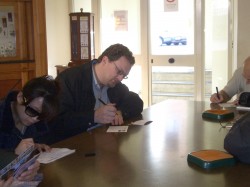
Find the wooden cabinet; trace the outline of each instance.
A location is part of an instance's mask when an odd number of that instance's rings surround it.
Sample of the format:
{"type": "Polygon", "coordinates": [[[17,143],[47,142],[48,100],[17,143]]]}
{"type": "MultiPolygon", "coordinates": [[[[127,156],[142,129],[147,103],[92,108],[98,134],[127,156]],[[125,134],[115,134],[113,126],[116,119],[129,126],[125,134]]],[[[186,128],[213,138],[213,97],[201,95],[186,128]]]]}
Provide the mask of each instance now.
{"type": "Polygon", "coordinates": [[[29,80],[35,77],[47,74],[47,51],[45,17],[45,0],[1,0],[0,5],[0,20],[4,22],[4,24],[0,24],[0,99],[6,95],[11,89],[21,89],[24,84],[29,80]]]}
{"type": "Polygon", "coordinates": [[[72,13],[68,14],[70,15],[71,43],[71,61],[69,65],[81,64],[82,63],[88,62],[93,59],[95,58],[94,34],[94,13],[90,13],[82,12],[82,9],[81,12],[72,13]]]}

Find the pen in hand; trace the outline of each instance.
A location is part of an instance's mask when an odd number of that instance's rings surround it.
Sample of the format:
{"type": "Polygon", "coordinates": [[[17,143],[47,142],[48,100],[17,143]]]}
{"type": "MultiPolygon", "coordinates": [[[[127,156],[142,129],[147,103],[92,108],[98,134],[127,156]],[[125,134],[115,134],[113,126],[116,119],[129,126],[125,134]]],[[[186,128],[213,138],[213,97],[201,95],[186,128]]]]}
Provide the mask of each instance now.
{"type": "Polygon", "coordinates": [[[217,86],[216,88],[217,98],[220,99],[218,88],[217,86]]]}
{"type": "Polygon", "coordinates": [[[98,98],[98,99],[103,105],[107,105],[102,99],[98,98]]]}
{"type": "MultiPolygon", "coordinates": [[[[98,98],[98,99],[103,105],[107,105],[102,99],[98,98]]],[[[118,115],[117,111],[116,114],[117,115],[118,115]]]]}

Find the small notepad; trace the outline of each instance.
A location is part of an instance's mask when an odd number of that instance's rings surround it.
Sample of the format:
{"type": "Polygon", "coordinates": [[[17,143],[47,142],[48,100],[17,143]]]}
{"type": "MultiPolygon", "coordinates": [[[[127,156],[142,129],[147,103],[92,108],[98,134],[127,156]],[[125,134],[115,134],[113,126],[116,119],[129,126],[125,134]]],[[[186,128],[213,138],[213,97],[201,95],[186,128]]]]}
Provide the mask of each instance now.
{"type": "Polygon", "coordinates": [[[221,167],[226,166],[231,166],[235,164],[236,162],[235,158],[230,154],[226,152],[218,150],[201,150],[197,151],[189,153],[187,158],[188,162],[194,163],[195,164],[203,168],[208,169],[221,167]]]}
{"type": "Polygon", "coordinates": [[[202,118],[204,119],[211,120],[220,121],[229,120],[234,118],[234,112],[230,110],[226,110],[214,109],[210,109],[212,110],[207,110],[202,113],[202,118]]]}

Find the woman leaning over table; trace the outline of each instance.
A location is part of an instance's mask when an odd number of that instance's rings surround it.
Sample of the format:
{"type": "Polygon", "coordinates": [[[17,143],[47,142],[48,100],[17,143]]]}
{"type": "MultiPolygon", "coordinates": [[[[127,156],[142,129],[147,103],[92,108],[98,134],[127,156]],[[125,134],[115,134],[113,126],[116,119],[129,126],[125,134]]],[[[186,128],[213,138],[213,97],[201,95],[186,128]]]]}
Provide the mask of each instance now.
{"type": "Polygon", "coordinates": [[[44,144],[44,138],[48,132],[47,124],[46,122],[50,120],[57,114],[58,110],[58,99],[59,86],[57,82],[52,77],[48,76],[41,76],[43,77],[38,77],[31,80],[26,83],[21,91],[12,91],[8,94],[4,100],[0,101],[0,149],[14,150],[22,139],[31,138],[35,142],[38,149],[48,150],[51,148],[44,144]]]}

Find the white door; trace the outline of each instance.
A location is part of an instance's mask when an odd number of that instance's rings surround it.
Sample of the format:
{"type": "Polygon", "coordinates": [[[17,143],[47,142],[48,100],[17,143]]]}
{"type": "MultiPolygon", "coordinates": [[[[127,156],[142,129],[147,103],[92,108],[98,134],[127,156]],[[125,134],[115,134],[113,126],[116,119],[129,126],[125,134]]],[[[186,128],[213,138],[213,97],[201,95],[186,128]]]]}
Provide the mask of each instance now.
{"type": "MultiPolygon", "coordinates": [[[[180,99],[202,100],[213,92],[212,83],[213,78],[212,71],[215,71],[212,64],[219,62],[220,67],[226,67],[224,70],[227,72],[227,53],[228,50],[226,45],[227,37],[227,15],[223,14],[229,10],[225,5],[227,0],[223,0],[223,6],[215,0],[206,0],[206,4],[200,0],[128,0],[124,1],[110,0],[98,0],[98,11],[96,16],[100,21],[100,36],[96,37],[100,46],[100,53],[111,44],[116,43],[121,43],[129,47],[134,54],[136,59],[136,65],[133,67],[128,79],[124,80],[131,90],[137,92],[143,98],[145,107],[169,98],[180,99]],[[206,28],[207,32],[204,32],[206,28]],[[222,55],[222,49],[224,50],[222,55]]],[[[227,76],[221,75],[225,77],[218,77],[227,81],[227,76]]]]}
{"type": "Polygon", "coordinates": [[[150,103],[153,104],[169,98],[179,99],[190,99],[194,100],[196,98],[195,89],[196,84],[195,77],[197,54],[197,50],[195,41],[197,41],[197,37],[201,31],[196,28],[197,22],[195,22],[196,8],[195,0],[149,0],[149,51],[149,68],[151,79],[151,87],[149,88],[151,92],[150,103]]]}

